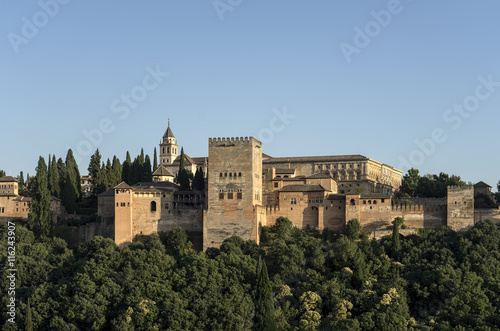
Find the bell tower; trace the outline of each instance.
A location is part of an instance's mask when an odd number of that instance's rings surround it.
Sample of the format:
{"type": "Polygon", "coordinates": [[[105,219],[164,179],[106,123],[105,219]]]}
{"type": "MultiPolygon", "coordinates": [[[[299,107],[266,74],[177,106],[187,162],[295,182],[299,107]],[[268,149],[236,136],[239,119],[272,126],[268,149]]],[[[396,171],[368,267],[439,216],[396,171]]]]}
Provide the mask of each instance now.
{"type": "Polygon", "coordinates": [[[174,135],[170,127],[170,120],[169,120],[167,129],[160,144],[160,165],[166,166],[172,164],[178,155],[178,145],[176,144],[176,140],[174,135]]]}

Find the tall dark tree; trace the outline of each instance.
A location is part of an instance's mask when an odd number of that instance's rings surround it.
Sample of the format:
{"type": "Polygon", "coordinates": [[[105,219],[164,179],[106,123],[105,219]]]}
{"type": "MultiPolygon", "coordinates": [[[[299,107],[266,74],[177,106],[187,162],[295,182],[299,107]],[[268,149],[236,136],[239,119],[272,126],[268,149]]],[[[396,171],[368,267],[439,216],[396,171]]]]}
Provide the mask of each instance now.
{"type": "Polygon", "coordinates": [[[205,181],[203,171],[200,167],[196,171],[193,181],[193,189],[196,190],[204,191],[205,187],[205,181]]]}
{"type": "Polygon", "coordinates": [[[393,227],[392,239],[391,246],[391,250],[393,254],[397,254],[401,249],[400,235],[399,232],[400,227],[404,224],[404,218],[398,217],[397,217],[392,221],[393,227]]]}
{"type": "Polygon", "coordinates": [[[88,168],[88,172],[90,177],[91,183],[91,193],[93,197],[95,197],[102,192],[98,192],[102,180],[101,175],[101,159],[102,157],[99,151],[99,149],[98,148],[92,156],[91,155],[90,162],[88,168]]]}
{"type": "Polygon", "coordinates": [[[57,161],[57,167],[59,179],[59,184],[60,190],[59,188],[60,196],[58,197],[62,198],[62,193],[64,186],[65,178],[67,177],[67,173],[66,166],[62,158],[59,158],[57,161]]]}
{"type": "Polygon", "coordinates": [[[141,181],[143,177],[143,164],[141,164],[140,157],[141,156],[139,156],[135,158],[132,164],[132,174],[130,180],[130,185],[136,184],[136,183],[141,181]]]}
{"type": "Polygon", "coordinates": [[[30,299],[28,299],[27,305],[27,309],[25,321],[25,330],[28,331],[33,331],[33,327],[32,314],[31,310],[30,299]]]}
{"type": "Polygon", "coordinates": [[[19,180],[19,195],[26,196],[28,193],[28,191],[26,187],[26,183],[24,178],[24,174],[23,171],[20,171],[19,180]]]}
{"type": "Polygon", "coordinates": [[[78,200],[82,198],[83,196],[83,191],[81,185],[81,176],[75,159],[73,153],[71,149],[69,149],[66,158],[66,163],[67,176],[71,181],[71,185],[72,185],[75,192],[76,199],[78,200]]]}
{"type": "Polygon", "coordinates": [[[143,170],[143,178],[145,182],[151,182],[152,180],[152,168],[151,161],[149,155],[146,155],[143,170]]]}
{"type": "Polygon", "coordinates": [[[122,166],[119,160],[116,156],[116,154],[113,158],[112,165],[112,187],[113,187],[119,184],[122,180],[122,166]]]}
{"type": "Polygon", "coordinates": [[[271,284],[268,275],[267,267],[265,261],[259,256],[256,275],[257,277],[257,281],[255,299],[255,330],[276,330],[277,328],[274,315],[275,310],[271,284]]]}
{"type": "Polygon", "coordinates": [[[158,167],[158,163],[157,150],[155,146],[154,151],[153,167],[153,171],[155,171],[158,167]]]}
{"type": "Polygon", "coordinates": [[[180,186],[180,190],[189,190],[190,188],[190,184],[189,175],[186,169],[185,168],[185,155],[182,147],[181,149],[180,164],[179,166],[178,177],[177,179],[180,186]]]}
{"type": "Polygon", "coordinates": [[[127,151],[125,160],[122,167],[122,181],[123,181],[130,184],[131,183],[132,171],[132,163],[130,155],[131,154],[127,151]]]}
{"type": "Polygon", "coordinates": [[[0,169],[0,178],[6,176],[6,175],[5,171],[0,169]]]}
{"type": "Polygon", "coordinates": [[[410,169],[409,169],[407,174],[404,175],[401,184],[400,191],[403,195],[404,196],[411,197],[415,197],[416,195],[419,182],[420,178],[419,171],[420,170],[412,168],[410,169]]]}
{"type": "Polygon", "coordinates": [[[33,227],[41,236],[45,237],[50,234],[51,226],[50,193],[48,188],[47,167],[44,158],[40,156],[37,168],[36,169],[36,175],[33,181],[32,188],[33,199],[31,205],[32,214],[30,215],[31,219],[30,222],[33,227]]]}
{"type": "Polygon", "coordinates": [[[52,195],[56,197],[60,197],[61,190],[59,184],[59,175],[58,166],[55,155],[52,155],[52,160],[49,164],[48,173],[48,185],[51,196],[52,195]]]}

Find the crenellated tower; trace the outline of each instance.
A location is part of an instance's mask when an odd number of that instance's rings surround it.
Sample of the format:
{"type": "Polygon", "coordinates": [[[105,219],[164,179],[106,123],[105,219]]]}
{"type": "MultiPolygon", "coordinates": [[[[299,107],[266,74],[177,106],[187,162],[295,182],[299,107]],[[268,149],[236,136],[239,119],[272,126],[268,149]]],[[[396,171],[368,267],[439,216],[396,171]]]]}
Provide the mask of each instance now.
{"type": "Polygon", "coordinates": [[[245,240],[254,240],[259,243],[259,229],[261,225],[265,225],[265,208],[262,203],[262,143],[253,137],[240,138],[219,138],[209,139],[208,180],[208,208],[204,218],[204,249],[211,247],[219,247],[224,240],[234,235],[238,235],[245,240]]]}
{"type": "Polygon", "coordinates": [[[174,135],[170,127],[170,120],[168,123],[168,127],[166,131],[160,144],[160,164],[164,166],[168,166],[174,162],[178,155],[178,145],[176,144],[176,140],[174,135]]]}

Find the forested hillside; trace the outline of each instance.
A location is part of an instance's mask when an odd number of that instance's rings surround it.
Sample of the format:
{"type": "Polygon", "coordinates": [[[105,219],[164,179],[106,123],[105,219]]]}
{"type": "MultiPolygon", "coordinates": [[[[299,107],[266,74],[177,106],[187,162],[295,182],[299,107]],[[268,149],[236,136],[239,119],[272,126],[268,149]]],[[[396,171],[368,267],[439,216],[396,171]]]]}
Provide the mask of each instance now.
{"type": "MultiPolygon", "coordinates": [[[[277,225],[264,229],[261,245],[235,237],[226,240],[221,248],[198,252],[192,249],[185,232],[179,229],[147,238],[120,251],[112,240],[98,237],[71,252],[63,240],[57,238],[37,239],[33,233],[20,223],[16,225],[17,302],[16,325],[6,322],[7,315],[2,314],[3,330],[233,330],[290,330],[441,330],[446,329],[469,330],[486,330],[500,328],[500,226],[489,221],[483,221],[467,232],[457,233],[447,229],[422,231],[418,236],[400,237],[396,230],[403,220],[396,221],[394,235],[377,242],[360,233],[357,221],[350,221],[344,234],[298,230],[287,219],[279,219],[277,225]]],[[[0,285],[2,308],[7,306],[7,228],[2,224],[0,249],[2,270],[0,285]]]]}

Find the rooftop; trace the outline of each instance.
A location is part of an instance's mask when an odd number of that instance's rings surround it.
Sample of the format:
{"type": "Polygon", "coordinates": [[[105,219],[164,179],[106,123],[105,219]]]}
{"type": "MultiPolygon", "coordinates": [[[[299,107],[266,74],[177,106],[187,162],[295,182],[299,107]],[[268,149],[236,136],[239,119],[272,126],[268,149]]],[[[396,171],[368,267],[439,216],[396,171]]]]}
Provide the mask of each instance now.
{"type": "Polygon", "coordinates": [[[287,185],[279,190],[279,192],[323,192],[327,190],[322,186],[320,185],[287,185]]]}
{"type": "Polygon", "coordinates": [[[15,178],[11,176],[5,176],[0,178],[0,182],[17,182],[19,181],[15,178]]]}

